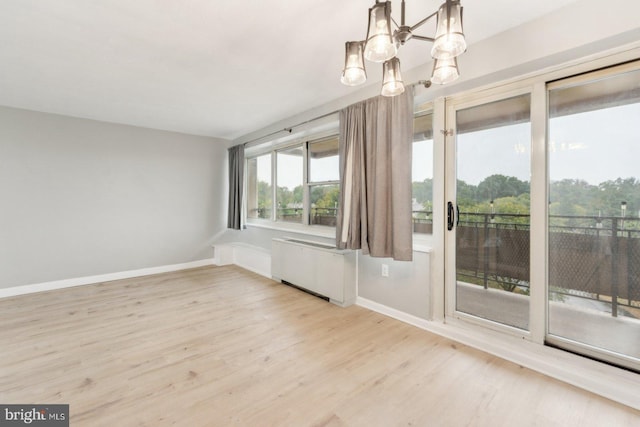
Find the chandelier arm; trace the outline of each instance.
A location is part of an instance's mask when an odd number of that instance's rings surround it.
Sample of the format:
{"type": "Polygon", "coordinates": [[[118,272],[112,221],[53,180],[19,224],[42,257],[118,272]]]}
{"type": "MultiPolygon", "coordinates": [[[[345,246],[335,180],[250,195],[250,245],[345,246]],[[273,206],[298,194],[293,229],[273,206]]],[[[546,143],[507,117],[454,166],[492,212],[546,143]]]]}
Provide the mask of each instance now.
{"type": "Polygon", "coordinates": [[[414,39],[430,42],[434,42],[435,40],[434,38],[422,36],[417,35],[413,34],[412,34],[411,38],[414,39]]]}
{"type": "Polygon", "coordinates": [[[391,20],[396,27],[396,29],[399,28],[400,28],[400,27],[393,17],[391,17],[391,20]]]}
{"type": "Polygon", "coordinates": [[[421,26],[429,20],[434,17],[437,16],[438,11],[437,11],[432,14],[428,16],[410,28],[412,32],[421,26]]]}

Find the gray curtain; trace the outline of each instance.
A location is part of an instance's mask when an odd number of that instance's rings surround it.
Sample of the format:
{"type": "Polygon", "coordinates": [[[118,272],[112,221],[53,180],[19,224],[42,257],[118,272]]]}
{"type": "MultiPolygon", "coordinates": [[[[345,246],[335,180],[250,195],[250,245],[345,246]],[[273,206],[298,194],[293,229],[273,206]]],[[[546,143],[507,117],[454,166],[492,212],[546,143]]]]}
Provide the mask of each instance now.
{"type": "Polygon", "coordinates": [[[238,145],[233,147],[229,148],[228,152],[229,162],[229,191],[228,214],[228,222],[227,227],[231,229],[241,230],[242,226],[243,183],[244,175],[244,145],[238,145]]]}
{"type": "Polygon", "coordinates": [[[412,221],[412,189],[411,178],[413,127],[413,90],[409,88],[403,94],[393,97],[377,97],[349,106],[340,112],[340,200],[336,230],[336,245],[342,249],[362,249],[363,253],[376,257],[391,257],[397,260],[411,261],[413,252],[412,245],[413,226],[412,221]]]}

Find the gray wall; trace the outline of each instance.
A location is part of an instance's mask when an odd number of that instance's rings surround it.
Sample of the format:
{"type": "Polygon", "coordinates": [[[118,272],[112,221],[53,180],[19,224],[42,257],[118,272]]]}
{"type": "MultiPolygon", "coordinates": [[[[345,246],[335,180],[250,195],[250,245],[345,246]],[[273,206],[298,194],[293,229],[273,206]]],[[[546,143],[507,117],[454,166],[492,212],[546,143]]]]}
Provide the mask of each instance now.
{"type": "Polygon", "coordinates": [[[189,262],[212,257],[211,241],[226,225],[227,164],[226,142],[214,139],[0,107],[0,288],[189,262]]]}
{"type": "Polygon", "coordinates": [[[430,285],[431,281],[430,254],[425,252],[414,251],[412,262],[395,261],[390,258],[376,258],[360,255],[358,262],[358,271],[359,277],[358,296],[424,319],[431,319],[430,300],[430,285]],[[388,277],[382,277],[382,267],[384,263],[388,268],[388,277]]]}

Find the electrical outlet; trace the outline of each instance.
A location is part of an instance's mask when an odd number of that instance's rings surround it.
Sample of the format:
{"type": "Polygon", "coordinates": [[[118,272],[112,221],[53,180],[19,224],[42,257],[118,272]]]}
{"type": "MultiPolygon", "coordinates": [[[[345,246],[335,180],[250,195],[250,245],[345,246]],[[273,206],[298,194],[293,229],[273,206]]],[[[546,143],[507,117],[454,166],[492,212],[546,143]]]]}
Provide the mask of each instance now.
{"type": "Polygon", "coordinates": [[[381,275],[384,277],[389,277],[389,266],[386,264],[382,264],[381,275]]]}

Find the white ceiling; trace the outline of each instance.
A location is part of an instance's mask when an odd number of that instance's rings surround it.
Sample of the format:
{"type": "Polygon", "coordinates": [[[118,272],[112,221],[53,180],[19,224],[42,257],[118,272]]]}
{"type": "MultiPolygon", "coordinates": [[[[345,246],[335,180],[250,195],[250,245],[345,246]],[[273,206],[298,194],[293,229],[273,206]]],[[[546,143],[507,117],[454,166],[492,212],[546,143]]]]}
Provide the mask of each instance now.
{"type": "MultiPolygon", "coordinates": [[[[356,90],[339,84],[345,41],[362,39],[366,36],[367,10],[374,0],[229,0],[0,0],[0,105],[227,139],[233,139],[346,95],[356,90]]],[[[469,45],[564,6],[577,0],[539,0],[526,2],[510,0],[463,0],[465,31],[469,45]]],[[[413,40],[401,49],[400,57],[403,69],[409,69],[429,61],[430,44],[413,40]]],[[[407,0],[407,23],[411,25],[437,9],[442,0],[407,0]]],[[[380,65],[368,63],[369,84],[380,80],[380,65]]],[[[393,16],[399,22],[400,0],[393,1],[393,16]]],[[[430,21],[417,34],[432,35],[430,21]]]]}

